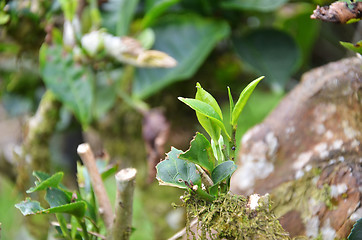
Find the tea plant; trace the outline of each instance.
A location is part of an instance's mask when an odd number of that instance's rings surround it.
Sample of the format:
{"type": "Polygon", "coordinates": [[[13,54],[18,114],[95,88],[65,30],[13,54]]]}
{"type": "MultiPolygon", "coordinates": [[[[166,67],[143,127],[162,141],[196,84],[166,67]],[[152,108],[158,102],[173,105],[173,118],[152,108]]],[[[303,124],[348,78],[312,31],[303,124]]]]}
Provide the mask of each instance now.
{"type": "Polygon", "coordinates": [[[62,238],[69,240],[76,239],[107,239],[129,239],[132,229],[132,204],[134,185],[134,180],[136,173],[136,169],[125,169],[118,172],[115,176],[118,188],[116,199],[117,203],[122,203],[122,212],[119,212],[119,204],[115,208],[116,213],[113,213],[107,193],[105,191],[103,181],[110,176],[115,174],[118,166],[107,166],[107,161],[101,160],[96,161],[93,157],[86,159],[81,155],[83,162],[87,162],[86,167],[78,164],[78,183],[79,191],[70,191],[61,183],[64,173],[58,172],[51,176],[45,173],[37,171],[32,173],[37,179],[35,186],[26,191],[29,195],[30,193],[45,191],[45,198],[46,203],[40,199],[40,201],[36,201],[29,198],[15,205],[21,212],[25,216],[44,214],[55,214],[57,221],[51,224],[56,227],[57,232],[56,236],[62,238]],[[98,185],[94,180],[95,176],[99,178],[98,185]],[[47,203],[49,208],[42,207],[47,203]],[[108,202],[108,206],[105,206],[104,202],[108,202]],[[102,185],[103,191],[99,190],[102,185]],[[126,219],[128,222],[121,222],[126,219]],[[93,166],[88,165],[92,163],[93,166]]]}
{"type": "Polygon", "coordinates": [[[202,88],[198,82],[195,99],[181,97],[178,99],[196,111],[196,115],[200,124],[210,136],[211,142],[201,133],[198,132],[190,144],[190,149],[184,152],[173,147],[167,155],[167,159],[157,164],[157,178],[161,185],[167,185],[187,189],[192,193],[205,200],[211,202],[215,200],[221,194],[226,194],[229,190],[231,176],[236,169],[234,160],[236,145],[235,136],[237,128],[237,121],[248,99],[255,88],[263,77],[260,77],[249,84],[241,93],[238,100],[234,106],[234,104],[230,90],[228,88],[230,107],[230,120],[227,127],[223,120],[223,115],[220,107],[212,95],[202,88]],[[232,130],[231,134],[226,130],[229,126],[232,130]]]}
{"type": "Polygon", "coordinates": [[[290,238],[284,231],[278,221],[269,210],[269,199],[268,195],[261,197],[257,195],[253,195],[248,198],[241,196],[232,195],[229,191],[231,177],[236,169],[235,158],[237,122],[246,103],[256,86],[264,77],[260,77],[252,82],[243,90],[235,105],[229,87],[228,91],[230,108],[230,120],[225,124],[222,111],[215,98],[197,83],[197,90],[195,98],[178,98],[184,103],[195,110],[199,122],[211,138],[210,142],[203,134],[198,132],[190,144],[190,148],[185,152],[172,147],[166,158],[157,165],[157,178],[160,184],[186,189],[186,195],[181,197],[187,210],[188,218],[187,231],[196,238],[196,234],[191,230],[190,221],[192,217],[198,217],[199,223],[197,227],[201,226],[201,239],[206,239],[207,236],[213,239],[244,239],[265,237],[269,239],[286,239],[290,238]],[[231,133],[226,130],[231,128],[231,133]]]}

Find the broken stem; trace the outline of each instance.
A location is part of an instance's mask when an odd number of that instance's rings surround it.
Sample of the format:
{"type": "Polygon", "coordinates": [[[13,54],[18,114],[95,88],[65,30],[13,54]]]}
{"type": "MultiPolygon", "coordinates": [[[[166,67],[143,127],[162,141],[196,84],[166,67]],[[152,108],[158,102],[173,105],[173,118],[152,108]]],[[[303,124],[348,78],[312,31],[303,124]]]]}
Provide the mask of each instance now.
{"type": "Polygon", "coordinates": [[[88,143],[83,143],[78,146],[77,151],[87,169],[90,176],[91,181],[94,192],[99,204],[99,210],[107,228],[110,229],[112,225],[113,219],[113,212],[110,201],[107,194],[104,186],[102,180],[101,176],[97,169],[96,162],[94,155],[88,143]]]}
{"type": "MultiPolygon", "coordinates": [[[[186,236],[187,231],[186,227],[184,228],[175,234],[170,238],[167,240],[176,240],[182,238],[185,234],[186,236]]],[[[197,224],[198,220],[197,218],[193,220],[190,224],[190,228],[191,228],[195,225],[197,224]]]]}
{"type": "Polygon", "coordinates": [[[115,220],[112,231],[112,235],[111,240],[128,240],[130,237],[132,229],[132,219],[133,197],[134,189],[135,185],[135,181],[137,170],[133,168],[127,168],[120,171],[115,175],[117,186],[116,200],[115,213],[115,220]]]}

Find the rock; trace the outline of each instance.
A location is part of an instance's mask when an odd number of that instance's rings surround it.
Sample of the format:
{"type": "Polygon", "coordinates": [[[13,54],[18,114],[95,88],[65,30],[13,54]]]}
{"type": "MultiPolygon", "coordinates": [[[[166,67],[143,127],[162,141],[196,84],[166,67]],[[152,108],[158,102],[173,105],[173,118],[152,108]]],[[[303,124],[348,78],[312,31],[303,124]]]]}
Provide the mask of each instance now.
{"type": "Polygon", "coordinates": [[[261,194],[270,193],[274,202],[274,211],[280,217],[283,226],[292,236],[305,235],[312,237],[322,236],[323,239],[346,238],[349,233],[354,222],[362,216],[361,204],[362,176],[362,62],[360,58],[355,57],[342,60],[322,66],[304,74],[301,83],[286,96],[277,107],[264,121],[247,132],[242,139],[242,145],[239,155],[239,168],[233,176],[231,184],[232,192],[242,194],[256,193],[261,194]]]}

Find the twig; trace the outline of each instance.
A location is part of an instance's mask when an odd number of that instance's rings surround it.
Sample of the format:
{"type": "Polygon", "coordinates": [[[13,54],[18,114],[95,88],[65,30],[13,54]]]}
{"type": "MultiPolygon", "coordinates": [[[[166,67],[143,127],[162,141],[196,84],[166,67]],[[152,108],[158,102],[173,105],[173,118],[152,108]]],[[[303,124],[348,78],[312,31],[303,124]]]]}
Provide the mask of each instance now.
{"type": "Polygon", "coordinates": [[[112,231],[112,238],[110,239],[117,240],[128,240],[131,234],[132,228],[132,216],[133,200],[133,196],[135,184],[135,179],[137,172],[137,170],[133,168],[129,168],[120,170],[115,176],[117,185],[116,204],[115,211],[116,213],[115,220],[112,231]]]}
{"type": "Polygon", "coordinates": [[[99,204],[99,210],[107,228],[110,229],[112,225],[113,221],[113,212],[110,201],[107,194],[100,175],[97,169],[95,158],[93,153],[88,143],[83,143],[78,146],[77,151],[87,169],[90,176],[91,181],[93,189],[99,204]]]}
{"type": "MultiPolygon", "coordinates": [[[[184,228],[175,234],[170,238],[167,240],[176,240],[180,238],[186,234],[186,227],[184,228]]],[[[190,228],[194,226],[198,221],[197,217],[196,219],[193,220],[190,224],[190,228]]]]}

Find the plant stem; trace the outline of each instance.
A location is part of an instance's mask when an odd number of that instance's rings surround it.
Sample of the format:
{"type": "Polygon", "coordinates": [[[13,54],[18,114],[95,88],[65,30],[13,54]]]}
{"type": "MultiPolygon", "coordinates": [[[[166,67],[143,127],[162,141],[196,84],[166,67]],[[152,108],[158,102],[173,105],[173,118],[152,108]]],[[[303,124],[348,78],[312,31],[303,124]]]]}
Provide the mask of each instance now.
{"type": "Polygon", "coordinates": [[[235,157],[236,145],[236,134],[237,126],[233,126],[232,131],[232,140],[231,138],[229,149],[230,147],[230,159],[233,161],[235,161],[235,157]]]}
{"type": "Polygon", "coordinates": [[[113,212],[110,201],[106,192],[101,176],[98,171],[95,158],[93,153],[88,143],[83,143],[78,146],[77,151],[81,158],[89,173],[93,189],[99,204],[99,211],[103,219],[108,230],[111,228],[113,221],[113,212]]]}
{"type": "Polygon", "coordinates": [[[120,171],[115,175],[117,186],[116,200],[115,213],[115,221],[113,226],[111,240],[128,240],[131,234],[132,229],[133,197],[134,189],[135,185],[135,181],[137,170],[133,168],[127,168],[120,171]]]}
{"type": "Polygon", "coordinates": [[[63,237],[67,240],[71,240],[72,238],[68,229],[66,225],[66,222],[64,217],[61,213],[57,213],[56,216],[57,219],[59,223],[59,225],[63,234],[63,237]]]}
{"type": "MultiPolygon", "coordinates": [[[[202,190],[202,189],[198,187],[195,191],[195,189],[193,189],[198,196],[204,200],[208,202],[213,202],[215,199],[215,197],[202,190]]],[[[197,186],[196,184],[195,186],[197,186]]]]}
{"type": "Polygon", "coordinates": [[[195,165],[201,176],[202,182],[207,188],[212,187],[214,184],[212,180],[206,172],[197,164],[195,164],[195,165]]]}
{"type": "Polygon", "coordinates": [[[218,160],[218,164],[220,164],[223,160],[223,156],[220,150],[220,146],[218,141],[215,141],[215,146],[218,160]]]}
{"type": "MultiPolygon", "coordinates": [[[[167,240],[175,240],[179,239],[185,235],[186,235],[187,232],[186,227],[184,228],[175,234],[170,238],[167,240]]],[[[198,223],[198,218],[194,219],[190,224],[190,228],[191,228],[198,223]]]]}
{"type": "Polygon", "coordinates": [[[77,220],[80,225],[81,226],[84,237],[85,240],[89,240],[88,232],[85,224],[84,220],[83,220],[79,218],[77,218],[77,220]]]}

